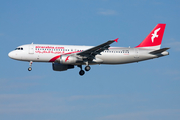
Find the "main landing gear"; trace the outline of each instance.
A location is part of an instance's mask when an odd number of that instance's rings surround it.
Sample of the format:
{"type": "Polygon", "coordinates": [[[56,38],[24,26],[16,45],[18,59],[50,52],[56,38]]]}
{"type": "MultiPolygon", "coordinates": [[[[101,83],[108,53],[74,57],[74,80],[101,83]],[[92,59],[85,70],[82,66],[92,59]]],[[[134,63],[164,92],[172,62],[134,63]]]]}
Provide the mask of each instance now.
{"type": "Polygon", "coordinates": [[[85,67],[85,70],[88,71],[91,69],[89,65],[85,67]]]}
{"type": "Polygon", "coordinates": [[[81,70],[79,71],[79,75],[83,76],[85,73],[86,70],[87,71],[89,71],[91,69],[89,65],[88,65],[85,67],[85,71],[84,71],[83,69],[82,71],[82,65],[78,65],[78,68],[79,66],[81,70]]]}
{"type": "Polygon", "coordinates": [[[32,70],[32,66],[31,68],[33,61],[30,61],[29,64],[30,68],[29,66],[28,71],[31,71],[32,70]]]}

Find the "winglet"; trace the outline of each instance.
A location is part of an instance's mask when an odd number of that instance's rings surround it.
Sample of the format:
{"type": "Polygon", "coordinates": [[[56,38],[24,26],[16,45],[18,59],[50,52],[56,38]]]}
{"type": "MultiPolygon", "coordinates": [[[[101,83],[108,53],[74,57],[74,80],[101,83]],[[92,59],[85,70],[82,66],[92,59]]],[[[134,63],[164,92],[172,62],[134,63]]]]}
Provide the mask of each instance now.
{"type": "Polygon", "coordinates": [[[117,38],[113,41],[118,42],[118,39],[120,38],[117,38]]]}

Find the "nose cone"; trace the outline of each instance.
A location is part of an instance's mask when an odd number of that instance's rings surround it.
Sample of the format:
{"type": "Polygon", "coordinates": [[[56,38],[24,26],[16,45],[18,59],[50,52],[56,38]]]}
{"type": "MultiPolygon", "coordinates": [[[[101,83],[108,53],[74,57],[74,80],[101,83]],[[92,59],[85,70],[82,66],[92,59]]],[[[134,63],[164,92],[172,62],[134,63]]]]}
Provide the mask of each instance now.
{"type": "Polygon", "coordinates": [[[22,56],[20,52],[18,51],[12,51],[7,55],[11,58],[17,60],[22,60],[22,56]]]}
{"type": "Polygon", "coordinates": [[[8,56],[11,58],[13,58],[13,52],[11,52],[13,51],[9,52],[8,56]]]}

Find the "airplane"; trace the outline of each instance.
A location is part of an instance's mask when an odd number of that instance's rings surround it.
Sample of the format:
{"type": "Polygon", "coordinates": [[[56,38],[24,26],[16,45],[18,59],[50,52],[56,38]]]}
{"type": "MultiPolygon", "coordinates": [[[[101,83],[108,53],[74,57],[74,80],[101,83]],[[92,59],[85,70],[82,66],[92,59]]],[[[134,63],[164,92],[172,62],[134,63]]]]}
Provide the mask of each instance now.
{"type": "Polygon", "coordinates": [[[61,45],[39,44],[30,44],[22,45],[18,47],[14,50],[9,53],[8,56],[13,59],[23,61],[27,61],[29,62],[29,66],[28,71],[32,71],[32,63],[35,62],[47,62],[52,63],[52,67],[54,71],[65,71],[69,69],[73,69],[74,67],[75,66],[80,67],[79,75],[84,75],[86,70],[87,72],[91,69],[90,65],[103,64],[114,64],[112,65],[130,63],[143,61],[168,55],[170,54],[166,50],[170,49],[168,48],[160,48],[166,24],[157,24],[156,26],[142,42],[137,46],[132,48],[128,47],[110,47],[111,43],[118,42],[118,38],[113,40],[110,40],[104,43],[97,46],[88,46],[66,45],[61,45]],[[85,65],[85,71],[82,69],[82,65],[85,65]]]}

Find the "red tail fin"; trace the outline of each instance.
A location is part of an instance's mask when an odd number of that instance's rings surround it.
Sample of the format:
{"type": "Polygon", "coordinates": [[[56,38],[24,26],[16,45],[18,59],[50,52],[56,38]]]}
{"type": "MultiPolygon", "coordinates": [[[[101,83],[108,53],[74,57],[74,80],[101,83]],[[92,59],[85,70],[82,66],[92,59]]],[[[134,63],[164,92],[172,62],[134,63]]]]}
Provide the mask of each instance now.
{"type": "Polygon", "coordinates": [[[152,49],[160,49],[160,47],[163,36],[166,24],[158,24],[149,34],[137,47],[136,45],[136,48],[140,47],[152,49]]]}

